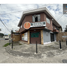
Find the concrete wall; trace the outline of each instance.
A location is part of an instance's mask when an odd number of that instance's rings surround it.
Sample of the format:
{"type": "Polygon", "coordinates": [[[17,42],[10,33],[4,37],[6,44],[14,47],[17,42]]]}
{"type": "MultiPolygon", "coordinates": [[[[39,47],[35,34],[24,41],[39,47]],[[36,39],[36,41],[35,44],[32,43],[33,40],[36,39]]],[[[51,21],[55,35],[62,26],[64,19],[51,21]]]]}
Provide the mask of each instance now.
{"type": "Polygon", "coordinates": [[[50,32],[43,30],[43,43],[50,42],[51,42],[50,37],[50,32]]]}

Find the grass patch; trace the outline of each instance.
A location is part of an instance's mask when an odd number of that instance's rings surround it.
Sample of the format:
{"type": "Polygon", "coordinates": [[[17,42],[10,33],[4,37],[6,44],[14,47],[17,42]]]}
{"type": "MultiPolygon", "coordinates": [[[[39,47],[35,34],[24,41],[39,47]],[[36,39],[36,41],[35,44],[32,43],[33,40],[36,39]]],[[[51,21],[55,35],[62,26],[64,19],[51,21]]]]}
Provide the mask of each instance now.
{"type": "Polygon", "coordinates": [[[19,43],[19,45],[23,45],[21,44],[19,43]]]}
{"type": "Polygon", "coordinates": [[[7,47],[9,44],[10,43],[6,43],[3,47],[7,47]]]}

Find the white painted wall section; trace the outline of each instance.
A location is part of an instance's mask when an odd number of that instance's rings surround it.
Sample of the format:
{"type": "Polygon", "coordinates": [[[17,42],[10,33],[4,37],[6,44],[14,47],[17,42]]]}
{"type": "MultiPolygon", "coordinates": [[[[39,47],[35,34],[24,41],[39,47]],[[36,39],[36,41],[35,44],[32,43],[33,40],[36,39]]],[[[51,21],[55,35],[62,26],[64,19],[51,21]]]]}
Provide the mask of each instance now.
{"type": "Polygon", "coordinates": [[[28,33],[27,32],[23,34],[25,35],[21,38],[23,39],[21,40],[28,41],[28,36],[27,35],[28,33]]]}

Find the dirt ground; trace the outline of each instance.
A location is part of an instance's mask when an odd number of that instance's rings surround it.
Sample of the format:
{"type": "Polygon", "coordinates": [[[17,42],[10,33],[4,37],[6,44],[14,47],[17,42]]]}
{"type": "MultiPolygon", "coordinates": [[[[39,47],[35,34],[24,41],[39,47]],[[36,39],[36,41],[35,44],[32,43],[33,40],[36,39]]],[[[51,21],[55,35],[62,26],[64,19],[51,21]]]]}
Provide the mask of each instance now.
{"type": "Polygon", "coordinates": [[[8,54],[9,55],[9,59],[6,60],[1,63],[67,63],[67,47],[65,42],[63,42],[61,43],[62,47],[62,49],[59,48],[59,43],[57,42],[52,42],[52,43],[44,45],[42,45],[38,44],[37,46],[38,50],[37,48],[38,53],[36,53],[36,45],[34,44],[30,44],[30,45],[23,43],[22,44],[22,45],[17,44],[19,43],[14,43],[14,45],[13,49],[11,49],[11,45],[7,46],[5,49],[5,50],[8,54]]]}

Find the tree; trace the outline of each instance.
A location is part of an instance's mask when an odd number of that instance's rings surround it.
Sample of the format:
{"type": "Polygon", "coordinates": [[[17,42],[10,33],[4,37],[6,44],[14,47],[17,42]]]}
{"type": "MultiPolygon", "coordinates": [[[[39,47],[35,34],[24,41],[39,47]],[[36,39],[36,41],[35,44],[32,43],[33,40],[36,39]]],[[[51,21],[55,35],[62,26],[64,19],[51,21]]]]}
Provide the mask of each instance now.
{"type": "Polygon", "coordinates": [[[67,32],[67,24],[66,27],[64,31],[65,32],[67,32]]]}
{"type": "Polygon", "coordinates": [[[0,37],[3,37],[5,35],[2,33],[0,33],[0,37]]]}

